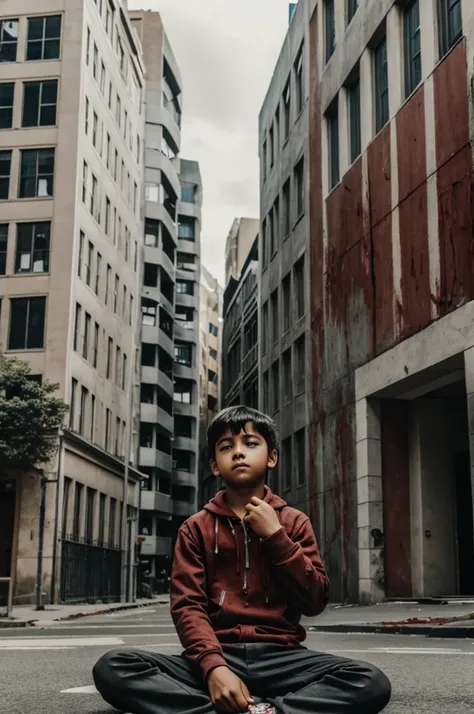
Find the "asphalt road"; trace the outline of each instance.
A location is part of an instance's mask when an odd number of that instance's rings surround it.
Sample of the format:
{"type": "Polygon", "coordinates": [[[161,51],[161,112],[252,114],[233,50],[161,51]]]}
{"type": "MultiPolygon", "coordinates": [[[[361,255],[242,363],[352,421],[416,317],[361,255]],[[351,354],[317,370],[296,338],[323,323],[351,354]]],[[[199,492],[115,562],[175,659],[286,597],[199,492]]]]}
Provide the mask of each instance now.
{"type": "MultiPolygon", "coordinates": [[[[43,629],[0,630],[0,713],[5,714],[110,714],[111,710],[101,699],[92,685],[91,668],[103,652],[118,646],[137,646],[171,653],[180,652],[180,646],[166,606],[92,617],[43,629]]],[[[472,713],[474,706],[474,643],[466,640],[440,640],[402,635],[397,636],[309,633],[305,645],[312,649],[329,651],[372,662],[382,668],[390,677],[393,687],[392,702],[386,710],[387,714],[453,714],[472,713]]]]}

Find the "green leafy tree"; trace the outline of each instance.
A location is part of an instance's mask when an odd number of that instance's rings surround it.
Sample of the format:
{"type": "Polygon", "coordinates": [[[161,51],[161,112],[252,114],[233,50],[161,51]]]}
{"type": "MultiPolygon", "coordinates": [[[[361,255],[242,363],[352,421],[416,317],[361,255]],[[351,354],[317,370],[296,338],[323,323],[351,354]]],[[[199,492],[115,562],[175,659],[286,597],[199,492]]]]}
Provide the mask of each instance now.
{"type": "Polygon", "coordinates": [[[14,358],[8,358],[0,353],[0,470],[6,472],[30,469],[45,463],[55,454],[58,444],[58,430],[68,409],[63,400],[52,395],[58,389],[58,385],[45,381],[42,384],[30,377],[31,370],[28,363],[14,358]]]}

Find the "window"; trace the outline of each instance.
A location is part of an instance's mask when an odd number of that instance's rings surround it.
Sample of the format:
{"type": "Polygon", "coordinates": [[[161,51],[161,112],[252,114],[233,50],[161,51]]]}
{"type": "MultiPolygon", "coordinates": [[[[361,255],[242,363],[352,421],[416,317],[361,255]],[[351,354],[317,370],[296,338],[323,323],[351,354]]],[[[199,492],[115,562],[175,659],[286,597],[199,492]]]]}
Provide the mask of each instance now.
{"type": "Polygon", "coordinates": [[[94,519],[95,503],[96,491],[91,488],[87,488],[86,495],[86,521],[85,540],[87,544],[92,544],[93,540],[94,530],[94,519]]]}
{"type": "Polygon", "coordinates": [[[101,61],[101,66],[100,87],[100,91],[103,97],[105,95],[106,77],[106,73],[105,66],[103,61],[101,61]]]}
{"type": "Polygon", "coordinates": [[[6,275],[6,259],[7,255],[8,233],[8,224],[0,224],[0,275],[6,275]]]}
{"type": "Polygon", "coordinates": [[[263,305],[262,312],[262,335],[263,339],[262,350],[262,354],[267,354],[268,344],[268,301],[263,305]]]}
{"type": "Polygon", "coordinates": [[[113,548],[115,545],[116,520],[116,510],[117,502],[115,498],[111,498],[110,501],[109,526],[108,540],[108,544],[109,548],[113,548]]]}
{"type": "Polygon", "coordinates": [[[288,237],[291,229],[291,183],[289,178],[283,186],[283,224],[284,238],[288,237]]]}
{"type": "Polygon", "coordinates": [[[192,366],[192,345],[185,343],[175,343],[174,349],[175,361],[180,364],[190,367],[192,366]]]}
{"type": "Polygon", "coordinates": [[[422,64],[421,51],[421,35],[419,5],[419,0],[412,0],[404,10],[405,64],[405,93],[407,97],[412,93],[421,81],[422,64]]]}
{"type": "Polygon", "coordinates": [[[272,413],[276,413],[279,408],[279,362],[277,361],[272,365],[271,372],[271,392],[272,396],[271,409],[272,413]]]}
{"type": "Polygon", "coordinates": [[[192,281],[188,281],[178,280],[176,284],[176,292],[179,294],[194,295],[194,284],[192,281]]]}
{"type": "Polygon", "coordinates": [[[56,16],[38,17],[33,17],[28,19],[28,34],[26,56],[26,60],[46,60],[59,59],[60,55],[61,23],[61,15],[56,16]]]}
{"type": "Polygon", "coordinates": [[[126,391],[125,390],[127,385],[127,355],[123,353],[122,377],[121,386],[122,390],[126,391]]]}
{"type": "Polygon", "coordinates": [[[12,127],[14,96],[14,83],[0,83],[0,129],[8,129],[12,127]]]}
{"type": "Polygon", "coordinates": [[[292,439],[293,438],[289,437],[283,441],[282,446],[282,463],[283,481],[283,485],[284,491],[289,491],[292,487],[292,475],[294,466],[292,462],[292,439]]]}
{"type": "Polygon", "coordinates": [[[83,385],[81,388],[81,399],[80,403],[79,424],[79,434],[84,435],[86,421],[87,415],[87,405],[89,393],[87,389],[83,385]]]}
{"type": "Polygon", "coordinates": [[[98,53],[98,49],[96,44],[94,41],[93,60],[93,76],[95,80],[97,80],[98,74],[98,62],[99,58],[98,53]]]}
{"type": "MultiPolygon", "coordinates": [[[[53,126],[56,124],[57,99],[58,89],[58,80],[48,80],[46,81],[25,82],[23,86],[24,90],[23,97],[23,112],[22,127],[53,126]]],[[[86,111],[86,133],[87,131],[87,121],[88,117],[86,111]]]]}
{"type": "Polygon", "coordinates": [[[86,312],[85,315],[84,336],[82,353],[82,357],[86,360],[88,360],[89,356],[90,339],[91,319],[91,315],[86,312]]]}
{"type": "Polygon", "coordinates": [[[218,355],[217,350],[210,348],[209,349],[209,355],[212,359],[216,360],[218,359],[218,355]]]}
{"type": "Polygon", "coordinates": [[[295,395],[301,394],[305,389],[306,361],[306,339],[304,334],[294,343],[294,381],[293,379],[295,395]]]}
{"type": "Polygon", "coordinates": [[[107,379],[111,379],[112,365],[113,344],[113,340],[110,336],[108,339],[107,355],[106,374],[107,379]]]}
{"type": "Polygon", "coordinates": [[[108,305],[110,293],[111,279],[112,275],[112,271],[111,267],[108,263],[107,265],[106,274],[106,280],[105,293],[104,300],[106,305],[108,305]]]}
{"type": "Polygon", "coordinates": [[[463,32],[462,13],[461,0],[438,0],[438,14],[440,50],[440,55],[443,56],[457,43],[462,36],[463,32]]]}
{"type": "Polygon", "coordinates": [[[349,24],[352,20],[358,8],[358,1],[360,0],[347,0],[347,24],[349,24]]]}
{"type": "Polygon", "coordinates": [[[119,285],[119,278],[117,274],[115,275],[114,292],[114,298],[113,309],[115,314],[118,314],[118,305],[119,285]]]}
{"type": "Polygon", "coordinates": [[[270,156],[270,167],[271,169],[274,165],[275,157],[275,147],[274,134],[274,130],[273,126],[271,126],[269,132],[269,136],[268,140],[270,156]]]}
{"type": "Polygon", "coordinates": [[[4,199],[8,199],[9,195],[10,176],[12,151],[0,151],[0,200],[4,199]]]}
{"type": "Polygon", "coordinates": [[[385,36],[374,50],[374,67],[375,89],[375,107],[376,129],[377,134],[386,125],[389,120],[389,98],[388,75],[387,41],[385,36]]]}
{"type": "Polygon", "coordinates": [[[334,0],[325,0],[325,34],[326,62],[328,61],[334,52],[335,48],[335,15],[334,0]]]}
{"type": "Polygon", "coordinates": [[[72,481],[69,477],[65,476],[64,479],[63,507],[62,516],[62,527],[61,536],[65,539],[67,532],[68,521],[71,485],[72,481]]]}
{"type": "Polygon", "coordinates": [[[40,222],[38,223],[19,223],[17,226],[17,240],[15,270],[16,273],[45,273],[49,271],[50,246],[50,236],[51,222],[40,222]]]}
{"type": "Polygon", "coordinates": [[[209,323],[209,333],[214,336],[217,337],[218,335],[218,327],[212,323],[209,323]]]}
{"type": "Polygon", "coordinates": [[[90,54],[91,36],[91,32],[89,27],[87,27],[86,48],[86,65],[89,66],[90,58],[90,54]]]}
{"type": "Polygon", "coordinates": [[[305,313],[305,274],[304,255],[295,265],[294,271],[295,309],[295,317],[298,321],[305,313]]]}
{"type": "Polygon", "coordinates": [[[339,145],[338,108],[337,105],[327,117],[328,123],[329,153],[329,184],[331,190],[338,184],[340,179],[339,168],[339,145]]]}
{"type": "Polygon", "coordinates": [[[117,94],[116,109],[116,121],[119,128],[121,128],[121,100],[119,96],[117,94]]]}
{"type": "Polygon", "coordinates": [[[18,19],[5,19],[0,21],[0,62],[16,62],[19,23],[18,19]]]}
{"type": "Polygon", "coordinates": [[[82,308],[80,304],[76,303],[75,317],[74,334],[74,341],[73,345],[74,351],[79,352],[79,348],[81,335],[82,319],[82,308]]]}
{"type": "Polygon", "coordinates": [[[92,143],[95,149],[96,147],[97,149],[98,128],[98,116],[96,112],[94,110],[93,114],[93,118],[92,137],[92,143]]]}
{"type": "Polygon", "coordinates": [[[305,197],[304,174],[304,159],[301,159],[295,168],[295,179],[296,199],[295,203],[296,209],[296,219],[298,219],[304,214],[305,210],[305,197]]]}
{"type": "Polygon", "coordinates": [[[178,223],[178,238],[190,241],[195,241],[195,219],[181,216],[180,215],[178,223]]]}
{"type": "Polygon", "coordinates": [[[79,537],[81,521],[82,505],[82,501],[83,485],[76,481],[75,490],[74,515],[73,520],[73,530],[72,537],[74,541],[78,541],[79,537]]]}
{"type": "Polygon", "coordinates": [[[272,335],[273,343],[276,344],[279,338],[279,323],[278,300],[278,290],[275,290],[271,295],[271,308],[272,330],[272,335]]]}
{"type": "Polygon", "coordinates": [[[303,47],[301,47],[296,60],[294,67],[295,73],[296,95],[296,112],[297,116],[300,114],[304,106],[304,88],[303,65],[303,47]]]}
{"type": "Polygon", "coordinates": [[[116,417],[115,439],[115,447],[114,452],[116,456],[120,456],[120,437],[121,421],[119,417],[116,417]]]}
{"type": "Polygon", "coordinates": [[[20,198],[53,197],[54,182],[55,148],[42,149],[21,150],[20,198]]]}
{"type": "Polygon", "coordinates": [[[192,404],[192,398],[193,386],[192,382],[190,382],[183,380],[176,380],[174,388],[173,398],[175,402],[188,404],[192,404]]]}
{"type": "Polygon", "coordinates": [[[98,183],[97,179],[93,173],[92,175],[92,187],[90,199],[90,212],[93,217],[97,219],[98,209],[98,202],[97,191],[98,183]]]}
{"type": "Polygon", "coordinates": [[[141,313],[142,311],[142,325],[147,326],[156,326],[157,314],[157,303],[152,300],[146,298],[142,298],[141,313]]]}
{"type": "Polygon", "coordinates": [[[11,299],[10,329],[9,338],[9,349],[14,350],[43,349],[44,345],[44,336],[46,305],[46,297],[30,297],[28,298],[19,298],[11,299]]]}
{"type": "Polygon", "coordinates": [[[282,376],[283,380],[283,398],[285,404],[289,403],[292,399],[292,392],[293,376],[292,371],[291,348],[283,352],[282,361],[282,368],[283,372],[282,376]]]}
{"type": "Polygon", "coordinates": [[[181,202],[195,203],[196,187],[192,184],[182,184],[181,189],[181,202]]]}
{"type": "Polygon", "coordinates": [[[291,275],[290,273],[282,280],[282,289],[283,293],[282,297],[283,301],[283,333],[285,333],[290,329],[291,325],[291,275]]]}
{"type": "Polygon", "coordinates": [[[82,200],[85,205],[87,201],[88,181],[88,166],[86,162],[84,160],[83,165],[83,170],[82,191],[82,200]]]}
{"type": "Polygon", "coordinates": [[[91,241],[88,241],[88,245],[87,249],[85,267],[85,281],[88,286],[91,287],[92,270],[93,260],[94,247],[91,241]]]}
{"type": "Polygon", "coordinates": [[[110,449],[111,433],[111,423],[112,415],[110,409],[106,408],[106,413],[105,436],[105,449],[108,450],[110,449]]]}
{"type": "Polygon", "coordinates": [[[295,449],[296,468],[297,482],[297,486],[304,485],[306,478],[306,434],[305,429],[302,429],[295,434],[295,441],[294,445],[295,449]]]}
{"type": "Polygon", "coordinates": [[[74,431],[75,423],[76,401],[77,389],[78,383],[76,379],[72,378],[71,383],[71,396],[69,408],[69,427],[74,431]]]}
{"type": "Polygon", "coordinates": [[[267,141],[265,138],[263,145],[262,152],[262,171],[263,181],[265,181],[267,176],[267,158],[268,154],[267,141]]]}
{"type": "MultiPolygon", "coordinates": [[[[106,495],[100,492],[99,501],[99,522],[98,543],[101,548],[105,546],[104,538],[105,540],[105,519],[106,499],[106,495]]],[[[90,441],[95,441],[92,437],[90,441]]]]}
{"type": "Polygon", "coordinates": [[[272,208],[272,215],[270,224],[271,228],[271,255],[273,255],[279,247],[279,200],[277,197],[272,208]]]}
{"type": "Polygon", "coordinates": [[[290,131],[291,115],[291,79],[289,78],[285,86],[283,94],[283,103],[284,125],[284,142],[288,139],[290,131]]]}
{"type": "Polygon", "coordinates": [[[119,346],[116,346],[115,367],[115,383],[118,387],[120,384],[120,380],[121,358],[121,350],[119,346]]]}
{"type": "Polygon", "coordinates": [[[105,231],[106,235],[109,235],[110,227],[110,214],[111,204],[110,200],[107,196],[106,198],[105,217],[105,231]]]}
{"type": "Polygon", "coordinates": [[[80,231],[79,245],[78,258],[78,277],[81,278],[82,276],[82,266],[83,260],[84,246],[85,236],[83,232],[84,231],[80,231]]]}
{"type": "Polygon", "coordinates": [[[360,80],[359,79],[348,89],[349,101],[350,140],[351,163],[357,159],[361,152],[361,118],[360,95],[360,80]]]}
{"type": "Polygon", "coordinates": [[[99,338],[99,326],[97,322],[95,322],[94,327],[93,353],[92,366],[97,369],[98,361],[99,338]]]}

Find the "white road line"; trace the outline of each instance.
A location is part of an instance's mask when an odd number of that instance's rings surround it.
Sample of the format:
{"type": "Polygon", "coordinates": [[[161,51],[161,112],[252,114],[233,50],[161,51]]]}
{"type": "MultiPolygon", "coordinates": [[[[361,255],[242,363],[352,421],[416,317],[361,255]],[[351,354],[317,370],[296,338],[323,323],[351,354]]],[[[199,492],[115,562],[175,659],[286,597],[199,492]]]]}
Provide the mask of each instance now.
{"type": "Polygon", "coordinates": [[[145,628],[149,629],[156,628],[174,628],[173,623],[165,624],[132,624],[128,625],[124,624],[120,624],[84,625],[77,625],[73,626],[62,623],[53,627],[55,630],[68,629],[83,630],[102,629],[100,630],[113,629],[134,629],[145,628]]]}
{"type": "Polygon", "coordinates": [[[0,639],[0,651],[5,650],[22,648],[37,649],[64,648],[62,647],[72,648],[84,646],[109,646],[123,645],[124,641],[116,637],[89,638],[91,637],[76,638],[68,637],[48,639],[47,645],[43,642],[46,638],[32,638],[0,639]]]}
{"type": "Polygon", "coordinates": [[[60,693],[64,693],[91,694],[98,694],[98,692],[95,686],[91,685],[92,686],[86,686],[70,688],[70,689],[61,690],[60,693]]]}

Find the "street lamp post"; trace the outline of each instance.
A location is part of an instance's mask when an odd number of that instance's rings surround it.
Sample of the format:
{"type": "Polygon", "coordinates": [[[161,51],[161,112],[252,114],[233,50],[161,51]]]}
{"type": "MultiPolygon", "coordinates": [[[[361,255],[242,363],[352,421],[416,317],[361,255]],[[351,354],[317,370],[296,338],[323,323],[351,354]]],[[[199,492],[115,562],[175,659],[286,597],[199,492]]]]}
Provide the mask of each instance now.
{"type": "Polygon", "coordinates": [[[44,474],[44,470],[37,470],[40,477],[40,501],[39,524],[38,549],[37,562],[36,593],[36,611],[44,611],[45,608],[42,602],[42,589],[43,567],[44,534],[45,524],[46,498],[46,488],[49,483],[58,483],[58,479],[47,479],[44,474]]]}

